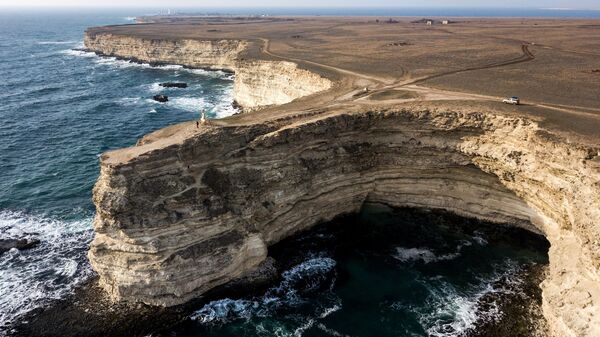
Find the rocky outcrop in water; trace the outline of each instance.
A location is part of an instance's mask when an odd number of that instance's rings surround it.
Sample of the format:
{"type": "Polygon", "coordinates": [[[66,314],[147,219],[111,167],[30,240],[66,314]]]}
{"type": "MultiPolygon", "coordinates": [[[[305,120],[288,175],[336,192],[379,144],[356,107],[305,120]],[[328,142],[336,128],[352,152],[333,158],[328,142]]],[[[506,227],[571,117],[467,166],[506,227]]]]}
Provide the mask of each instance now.
{"type": "Polygon", "coordinates": [[[168,96],[164,95],[154,95],[153,98],[155,101],[163,103],[168,102],[168,96]]]}
{"type": "Polygon", "coordinates": [[[164,82],[166,83],[161,83],[160,86],[168,88],[186,88],[188,87],[187,83],[181,82],[164,82]]]}
{"type": "Polygon", "coordinates": [[[12,249],[24,250],[33,248],[37,246],[40,242],[39,240],[35,239],[27,239],[0,239],[0,254],[8,251],[12,249]]]}
{"type": "Polygon", "coordinates": [[[270,105],[276,105],[290,102],[295,99],[329,89],[332,85],[331,81],[319,75],[298,67],[295,63],[283,61],[261,60],[243,60],[239,54],[247,48],[248,43],[240,40],[218,40],[208,41],[186,40],[155,40],[133,37],[100,33],[90,30],[85,35],[84,42],[86,49],[96,52],[102,55],[114,56],[157,65],[162,64],[176,64],[194,68],[222,69],[235,72],[234,87],[234,100],[246,110],[250,110],[270,105]]]}

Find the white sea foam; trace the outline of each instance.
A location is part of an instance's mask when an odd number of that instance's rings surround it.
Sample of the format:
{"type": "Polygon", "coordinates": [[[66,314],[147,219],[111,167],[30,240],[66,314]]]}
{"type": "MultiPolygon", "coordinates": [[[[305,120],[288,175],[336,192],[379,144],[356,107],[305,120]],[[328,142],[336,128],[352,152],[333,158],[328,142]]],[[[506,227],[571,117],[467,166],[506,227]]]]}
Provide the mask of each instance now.
{"type": "Polygon", "coordinates": [[[57,45],[72,44],[72,45],[77,43],[80,41],[38,41],[37,44],[42,45],[57,45]]]}
{"type": "Polygon", "coordinates": [[[396,259],[402,262],[422,261],[423,263],[427,264],[432,262],[436,262],[454,259],[461,255],[459,251],[452,253],[440,255],[436,255],[433,251],[425,248],[412,248],[396,247],[395,254],[392,256],[396,259]]]}
{"type": "Polygon", "coordinates": [[[156,83],[149,84],[147,87],[150,92],[155,93],[161,92],[161,91],[165,88],[161,86],[159,82],[154,82],[156,83]]]}
{"type": "MultiPolygon", "coordinates": [[[[474,328],[477,320],[492,321],[499,319],[502,315],[497,302],[486,302],[486,311],[479,311],[478,306],[482,297],[495,293],[510,293],[509,288],[497,288],[493,285],[502,278],[513,279],[518,269],[514,263],[506,262],[505,264],[496,268],[499,272],[485,278],[480,278],[478,284],[471,286],[467,289],[460,289],[441,278],[434,277],[421,281],[427,288],[429,293],[425,306],[419,310],[419,322],[428,335],[434,337],[457,337],[474,328]]],[[[402,303],[395,302],[390,305],[390,309],[397,310],[403,308],[402,303]]]]}
{"type": "Polygon", "coordinates": [[[61,51],[61,53],[69,56],[78,57],[83,57],[88,58],[97,57],[97,55],[95,53],[82,50],[78,49],[69,49],[61,51]]]}
{"type": "Polygon", "coordinates": [[[239,110],[233,107],[232,103],[233,101],[233,87],[225,88],[222,93],[218,103],[211,109],[215,114],[215,118],[222,118],[233,115],[240,112],[239,110]]]}
{"type": "Polygon", "coordinates": [[[224,78],[228,80],[233,80],[233,73],[230,73],[219,70],[196,69],[184,68],[183,68],[185,71],[198,75],[206,76],[211,77],[220,77],[224,78]]]}
{"type": "Polygon", "coordinates": [[[32,216],[17,212],[1,211],[0,216],[0,232],[3,238],[34,238],[42,241],[37,247],[27,250],[19,251],[15,249],[0,255],[0,335],[4,326],[17,320],[22,315],[45,304],[50,300],[63,298],[72,291],[75,286],[88,279],[93,273],[85,257],[88,245],[92,237],[91,218],[78,221],[63,221],[44,217],[32,216]]]}
{"type": "Polygon", "coordinates": [[[425,248],[416,248],[396,247],[393,255],[392,256],[396,259],[402,262],[408,262],[421,261],[426,264],[434,262],[445,261],[452,260],[458,258],[461,254],[463,248],[473,245],[471,241],[463,240],[457,246],[455,252],[440,255],[436,255],[432,250],[425,248]]]}
{"type": "Polygon", "coordinates": [[[106,65],[121,68],[130,68],[134,67],[143,68],[148,68],[180,72],[186,72],[207,77],[221,78],[227,80],[233,80],[235,74],[219,70],[196,69],[183,67],[185,66],[171,64],[159,65],[152,65],[148,63],[130,61],[110,56],[100,56],[93,52],[88,52],[83,50],[84,46],[82,42],[71,41],[77,44],[74,49],[69,49],[61,51],[61,53],[72,56],[81,57],[95,57],[94,62],[99,65],[106,65]]]}
{"type": "Polygon", "coordinates": [[[321,323],[317,324],[317,328],[318,328],[327,334],[336,337],[346,337],[350,335],[343,334],[337,331],[327,327],[325,324],[321,323]]]}
{"type": "Polygon", "coordinates": [[[118,100],[117,99],[117,103],[124,106],[128,106],[137,105],[141,100],[141,98],[137,97],[125,97],[118,100]]]}
{"type": "Polygon", "coordinates": [[[475,233],[474,231],[473,241],[474,241],[479,245],[484,246],[488,244],[488,241],[483,237],[483,233],[476,231],[475,233]]]}
{"type": "Polygon", "coordinates": [[[130,21],[136,21],[136,17],[132,16],[127,16],[129,17],[124,17],[125,20],[130,21]]]}
{"type": "Polygon", "coordinates": [[[202,97],[172,97],[174,98],[169,98],[169,102],[167,104],[182,110],[193,112],[197,112],[208,107],[208,105],[202,97]]]}
{"type": "Polygon", "coordinates": [[[315,322],[314,319],[308,319],[306,322],[299,327],[294,330],[293,336],[296,337],[301,337],[305,331],[309,329],[313,326],[315,322]]]}
{"type": "MultiPolygon", "coordinates": [[[[223,323],[242,318],[261,317],[268,317],[278,308],[285,306],[294,306],[303,302],[302,293],[312,291],[323,285],[328,279],[327,274],[333,270],[336,264],[335,260],[325,257],[316,257],[305,261],[284,272],[281,283],[277,286],[267,290],[263,296],[250,299],[239,299],[235,300],[227,298],[211,302],[192,314],[190,318],[202,323],[223,323]]],[[[322,315],[326,316],[339,309],[342,305],[338,303],[333,307],[325,309],[322,315]]],[[[295,331],[305,331],[301,329],[295,331]]]]}
{"type": "MultiPolygon", "coordinates": [[[[92,58],[94,63],[99,66],[105,66],[114,67],[120,69],[132,68],[155,69],[178,72],[188,72],[202,76],[216,77],[229,80],[233,80],[235,75],[217,70],[193,69],[189,69],[179,65],[165,65],[153,66],[147,63],[138,63],[111,57],[99,56],[92,52],[89,52],[78,49],[63,50],[62,53],[70,56],[92,58]]],[[[204,109],[209,111],[209,117],[220,118],[230,116],[240,111],[232,106],[233,98],[233,88],[230,86],[224,86],[218,95],[219,99],[216,104],[211,104],[202,97],[177,97],[169,98],[168,105],[184,110],[192,112],[197,112],[204,109]]],[[[146,90],[153,94],[161,92],[164,88],[157,82],[145,85],[146,90]]],[[[139,101],[133,102],[125,97],[120,103],[126,105],[139,103],[139,101]]],[[[155,104],[155,101],[149,99],[145,102],[155,104]]]]}
{"type": "Polygon", "coordinates": [[[341,308],[341,304],[336,304],[331,307],[327,308],[326,307],[322,314],[318,317],[323,318],[324,318],[330,315],[335,312],[339,311],[342,307],[341,308]]]}

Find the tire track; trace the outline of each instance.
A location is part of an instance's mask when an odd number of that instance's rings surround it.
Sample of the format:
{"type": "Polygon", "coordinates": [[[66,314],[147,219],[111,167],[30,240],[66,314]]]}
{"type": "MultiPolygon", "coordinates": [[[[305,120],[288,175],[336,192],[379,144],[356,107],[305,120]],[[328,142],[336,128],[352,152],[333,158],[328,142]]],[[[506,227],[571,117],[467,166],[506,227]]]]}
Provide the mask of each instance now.
{"type": "Polygon", "coordinates": [[[511,65],[527,62],[531,61],[535,59],[535,55],[529,50],[529,45],[524,43],[521,45],[522,55],[512,59],[479,66],[470,67],[436,74],[431,75],[418,78],[414,80],[409,82],[405,82],[403,85],[415,84],[419,83],[436,78],[466,72],[480,70],[489,69],[511,65]]]}

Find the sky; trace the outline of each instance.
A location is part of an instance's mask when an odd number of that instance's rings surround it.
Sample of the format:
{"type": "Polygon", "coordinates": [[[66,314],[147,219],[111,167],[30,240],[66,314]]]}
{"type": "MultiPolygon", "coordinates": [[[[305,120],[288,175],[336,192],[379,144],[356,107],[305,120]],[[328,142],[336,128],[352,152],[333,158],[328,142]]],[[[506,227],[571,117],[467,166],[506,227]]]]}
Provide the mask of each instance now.
{"type": "Polygon", "coordinates": [[[330,0],[326,1],[320,0],[170,0],[58,0],[0,0],[0,7],[142,7],[146,8],[151,7],[173,8],[182,7],[195,7],[200,8],[221,7],[345,7],[360,7],[364,8],[371,7],[456,7],[517,8],[521,7],[532,8],[557,8],[580,9],[600,9],[600,0],[422,0],[418,1],[410,0],[330,0]]]}

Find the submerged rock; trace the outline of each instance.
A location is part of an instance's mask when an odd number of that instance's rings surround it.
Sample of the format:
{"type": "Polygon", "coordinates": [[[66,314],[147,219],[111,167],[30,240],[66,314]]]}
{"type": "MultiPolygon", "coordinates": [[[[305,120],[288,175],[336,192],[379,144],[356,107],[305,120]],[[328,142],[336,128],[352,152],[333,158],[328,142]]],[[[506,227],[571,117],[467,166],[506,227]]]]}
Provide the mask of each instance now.
{"type": "Polygon", "coordinates": [[[168,101],[168,96],[164,95],[157,95],[153,96],[153,98],[156,102],[157,101],[163,103],[168,101]]]}
{"type": "Polygon", "coordinates": [[[181,82],[166,82],[159,84],[159,85],[166,88],[186,88],[188,87],[187,83],[181,82]]]}
{"type": "Polygon", "coordinates": [[[0,239],[0,254],[15,248],[19,250],[24,250],[33,248],[38,245],[40,241],[36,239],[0,239]]]}

